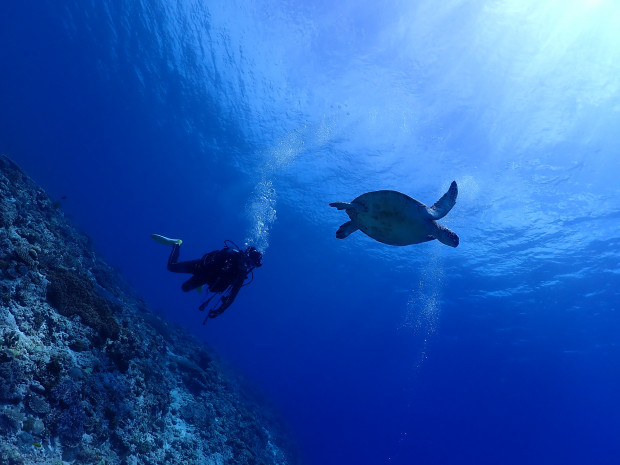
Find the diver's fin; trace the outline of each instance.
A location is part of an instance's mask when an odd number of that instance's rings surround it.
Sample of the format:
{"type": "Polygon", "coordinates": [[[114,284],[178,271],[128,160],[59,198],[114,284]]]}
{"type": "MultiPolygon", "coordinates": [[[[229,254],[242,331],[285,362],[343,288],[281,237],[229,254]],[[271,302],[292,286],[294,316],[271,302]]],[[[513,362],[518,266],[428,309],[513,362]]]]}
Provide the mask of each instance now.
{"type": "Polygon", "coordinates": [[[156,241],[162,244],[167,245],[171,245],[171,246],[176,244],[181,245],[183,240],[179,239],[173,239],[157,234],[151,234],[151,237],[156,241]]]}

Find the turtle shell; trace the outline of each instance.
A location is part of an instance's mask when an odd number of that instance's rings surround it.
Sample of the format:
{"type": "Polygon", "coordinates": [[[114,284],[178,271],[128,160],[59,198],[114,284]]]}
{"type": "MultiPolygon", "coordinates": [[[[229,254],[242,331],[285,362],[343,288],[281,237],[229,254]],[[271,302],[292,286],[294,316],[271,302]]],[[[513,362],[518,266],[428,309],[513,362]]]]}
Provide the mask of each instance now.
{"type": "Polygon", "coordinates": [[[433,220],[429,217],[426,205],[400,192],[389,190],[381,190],[366,193],[354,199],[352,203],[360,207],[353,209],[347,209],[347,214],[358,226],[360,230],[375,240],[386,244],[400,246],[424,242],[434,239],[430,235],[435,229],[433,220]]]}

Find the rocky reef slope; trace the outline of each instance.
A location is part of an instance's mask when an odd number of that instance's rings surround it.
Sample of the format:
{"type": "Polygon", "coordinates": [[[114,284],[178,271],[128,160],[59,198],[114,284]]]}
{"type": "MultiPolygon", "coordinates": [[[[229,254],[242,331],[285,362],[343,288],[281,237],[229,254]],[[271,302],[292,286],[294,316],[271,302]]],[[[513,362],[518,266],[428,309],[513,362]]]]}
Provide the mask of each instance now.
{"type": "Polygon", "coordinates": [[[0,463],[9,465],[28,464],[286,464],[295,462],[289,443],[271,418],[221,367],[204,345],[150,313],[146,306],[97,254],[88,238],[67,223],[57,205],[11,160],[3,155],[0,159],[0,463]]]}

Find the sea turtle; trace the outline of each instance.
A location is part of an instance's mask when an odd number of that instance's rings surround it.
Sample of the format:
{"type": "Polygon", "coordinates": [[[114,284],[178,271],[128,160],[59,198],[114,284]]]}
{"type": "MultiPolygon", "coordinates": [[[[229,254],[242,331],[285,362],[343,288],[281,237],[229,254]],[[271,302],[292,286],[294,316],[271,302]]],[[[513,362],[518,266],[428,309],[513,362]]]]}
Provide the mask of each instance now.
{"type": "Polygon", "coordinates": [[[337,239],[343,239],[359,229],[373,239],[386,244],[400,246],[420,243],[437,239],[441,242],[452,247],[458,247],[459,239],[456,233],[445,227],[440,225],[435,221],[444,217],[451,209],[455,205],[458,192],[457,184],[454,180],[445,194],[434,204],[430,208],[418,201],[400,192],[389,190],[372,191],[355,198],[351,203],[337,202],[328,204],[340,210],[345,210],[351,220],[341,225],[336,234],[337,239]]]}

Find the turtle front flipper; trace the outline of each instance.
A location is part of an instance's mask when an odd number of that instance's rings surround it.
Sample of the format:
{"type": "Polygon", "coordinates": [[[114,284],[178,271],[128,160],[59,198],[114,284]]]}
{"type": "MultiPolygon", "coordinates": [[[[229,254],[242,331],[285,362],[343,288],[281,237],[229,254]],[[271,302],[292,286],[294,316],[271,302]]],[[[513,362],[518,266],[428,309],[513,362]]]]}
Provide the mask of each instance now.
{"type": "Polygon", "coordinates": [[[447,192],[434,204],[430,208],[426,208],[429,215],[433,220],[437,220],[443,218],[452,208],[455,205],[458,193],[457,183],[453,181],[450,186],[447,192]]]}
{"type": "Polygon", "coordinates": [[[359,229],[357,225],[352,221],[348,221],[340,226],[336,233],[336,238],[341,239],[343,239],[347,237],[352,233],[358,230],[359,229]]]}
{"type": "Polygon", "coordinates": [[[330,203],[329,206],[337,208],[339,210],[344,210],[348,209],[353,208],[353,205],[351,203],[341,202],[333,202],[335,203],[330,203]]]}
{"type": "Polygon", "coordinates": [[[361,211],[366,212],[368,209],[365,205],[358,203],[334,202],[329,204],[329,206],[337,208],[339,210],[350,210],[361,211]]]}

